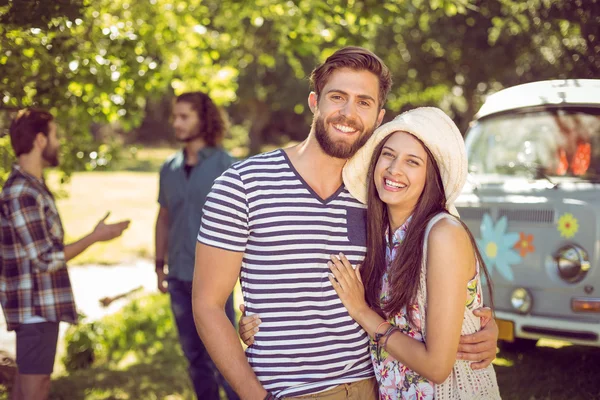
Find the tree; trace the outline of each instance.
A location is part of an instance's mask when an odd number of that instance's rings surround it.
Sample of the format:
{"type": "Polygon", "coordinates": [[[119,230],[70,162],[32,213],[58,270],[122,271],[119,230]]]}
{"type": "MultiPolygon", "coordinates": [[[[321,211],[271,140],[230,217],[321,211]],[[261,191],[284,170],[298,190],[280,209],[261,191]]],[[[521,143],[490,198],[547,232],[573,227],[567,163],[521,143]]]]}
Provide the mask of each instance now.
{"type": "MultiPolygon", "coordinates": [[[[236,72],[222,73],[222,68],[214,64],[211,57],[195,57],[202,51],[204,56],[218,40],[194,32],[198,25],[196,19],[187,17],[196,9],[199,17],[207,16],[209,11],[200,1],[176,2],[161,0],[130,2],[126,0],[100,0],[92,2],[76,0],[63,0],[59,2],[12,2],[0,9],[0,17],[4,23],[0,26],[0,82],[2,94],[0,109],[10,112],[24,107],[33,106],[49,109],[56,117],[62,132],[62,169],[68,173],[83,164],[89,168],[109,162],[113,148],[106,145],[98,147],[90,133],[91,124],[117,123],[126,132],[140,123],[147,98],[157,91],[161,93],[177,78],[174,72],[198,75],[207,89],[217,91],[216,100],[228,101],[235,95],[233,80],[236,72]],[[194,46],[199,49],[189,57],[186,53],[186,46],[194,46]]],[[[11,160],[8,140],[5,136],[0,143],[2,152],[0,171],[0,180],[6,176],[11,160]]],[[[192,79],[187,80],[193,84],[198,84],[192,79]]]]}
{"type": "MultiPolygon", "coordinates": [[[[140,126],[144,113],[163,101],[158,98],[191,90],[206,90],[216,102],[228,107],[234,123],[245,126],[250,136],[250,153],[258,152],[266,141],[281,144],[289,139],[303,139],[311,116],[306,106],[310,70],[338,48],[353,44],[373,49],[389,66],[396,80],[388,101],[388,118],[409,107],[435,104],[450,113],[464,130],[486,95],[507,86],[539,79],[599,77],[600,66],[599,52],[600,0],[421,0],[380,2],[375,0],[303,0],[284,2],[277,0],[238,1],[234,0],[106,0],[10,1],[0,8],[0,109],[11,111],[24,106],[50,107],[63,129],[63,168],[66,172],[107,161],[114,146],[95,142],[89,128],[94,124],[116,124],[124,131],[146,129],[151,120],[140,126]],[[88,157],[94,150],[96,159],[88,157]]],[[[11,158],[7,154],[8,140],[0,137],[0,181],[5,174],[11,158]]],[[[0,119],[6,123],[6,112],[0,119]]]]}

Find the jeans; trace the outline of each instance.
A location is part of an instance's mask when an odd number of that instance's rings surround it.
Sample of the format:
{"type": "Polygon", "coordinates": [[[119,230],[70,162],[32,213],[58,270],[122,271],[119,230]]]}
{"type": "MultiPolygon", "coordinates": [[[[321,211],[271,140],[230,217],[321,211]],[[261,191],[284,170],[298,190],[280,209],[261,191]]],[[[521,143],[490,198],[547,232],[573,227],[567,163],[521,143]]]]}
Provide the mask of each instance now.
{"type": "MultiPolygon", "coordinates": [[[[168,283],[168,288],[171,300],[171,306],[179,334],[180,344],[189,364],[188,370],[198,400],[219,400],[219,385],[223,388],[229,400],[238,400],[238,397],[230,386],[218,371],[203,344],[197,332],[194,322],[191,297],[192,283],[171,278],[168,283]]],[[[235,317],[232,294],[228,299],[225,308],[226,314],[235,327],[235,317]]]]}

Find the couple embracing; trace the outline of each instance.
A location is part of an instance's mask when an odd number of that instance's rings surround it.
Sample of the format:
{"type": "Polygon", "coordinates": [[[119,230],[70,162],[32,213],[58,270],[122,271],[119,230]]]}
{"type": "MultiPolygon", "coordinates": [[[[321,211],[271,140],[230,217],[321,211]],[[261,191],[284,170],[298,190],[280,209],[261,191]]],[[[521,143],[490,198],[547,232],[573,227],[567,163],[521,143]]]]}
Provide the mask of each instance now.
{"type": "Polygon", "coordinates": [[[376,55],[362,48],[350,47],[338,50],[312,72],[308,104],[315,117],[307,140],[295,146],[255,156],[233,165],[215,183],[205,203],[196,252],[193,292],[194,316],[198,332],[219,370],[242,399],[495,399],[500,397],[491,361],[495,358],[497,329],[489,309],[483,308],[481,277],[487,271],[470,232],[459,219],[453,204],[466,180],[467,164],[462,136],[450,118],[437,108],[419,108],[402,114],[382,126],[385,100],[392,83],[389,70],[376,55]],[[239,275],[241,283],[246,317],[241,321],[240,334],[249,345],[245,355],[235,330],[223,309],[239,275]]]}

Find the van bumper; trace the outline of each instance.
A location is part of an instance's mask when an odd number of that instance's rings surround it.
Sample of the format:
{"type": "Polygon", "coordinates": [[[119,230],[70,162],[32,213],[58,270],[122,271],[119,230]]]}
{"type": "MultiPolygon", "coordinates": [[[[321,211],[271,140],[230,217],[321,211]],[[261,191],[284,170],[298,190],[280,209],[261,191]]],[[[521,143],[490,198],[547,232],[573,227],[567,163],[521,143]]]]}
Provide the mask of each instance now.
{"type": "Polygon", "coordinates": [[[585,322],[527,315],[521,315],[513,313],[500,311],[496,311],[495,314],[498,325],[500,329],[499,340],[512,341],[516,338],[533,339],[549,338],[563,340],[578,344],[600,347],[600,324],[598,321],[590,322],[585,322]]]}

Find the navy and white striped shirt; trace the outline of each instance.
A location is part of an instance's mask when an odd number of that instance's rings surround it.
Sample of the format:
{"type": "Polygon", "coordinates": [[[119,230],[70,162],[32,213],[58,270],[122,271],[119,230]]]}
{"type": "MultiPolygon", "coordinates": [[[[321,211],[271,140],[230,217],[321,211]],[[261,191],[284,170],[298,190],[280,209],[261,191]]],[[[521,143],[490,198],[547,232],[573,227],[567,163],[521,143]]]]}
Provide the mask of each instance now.
{"type": "Polygon", "coordinates": [[[368,335],[350,316],[329,282],[327,262],[331,254],[344,253],[353,265],[362,262],[366,251],[366,207],[353,197],[343,186],[328,199],[323,200],[311,189],[294,168],[283,150],[276,150],[235,164],[217,179],[206,201],[198,239],[201,243],[226,250],[244,253],[240,278],[247,314],[260,314],[262,323],[253,343],[246,352],[249,363],[265,388],[278,396],[298,396],[320,392],[341,384],[362,380],[373,376],[368,347],[368,335]]]}

